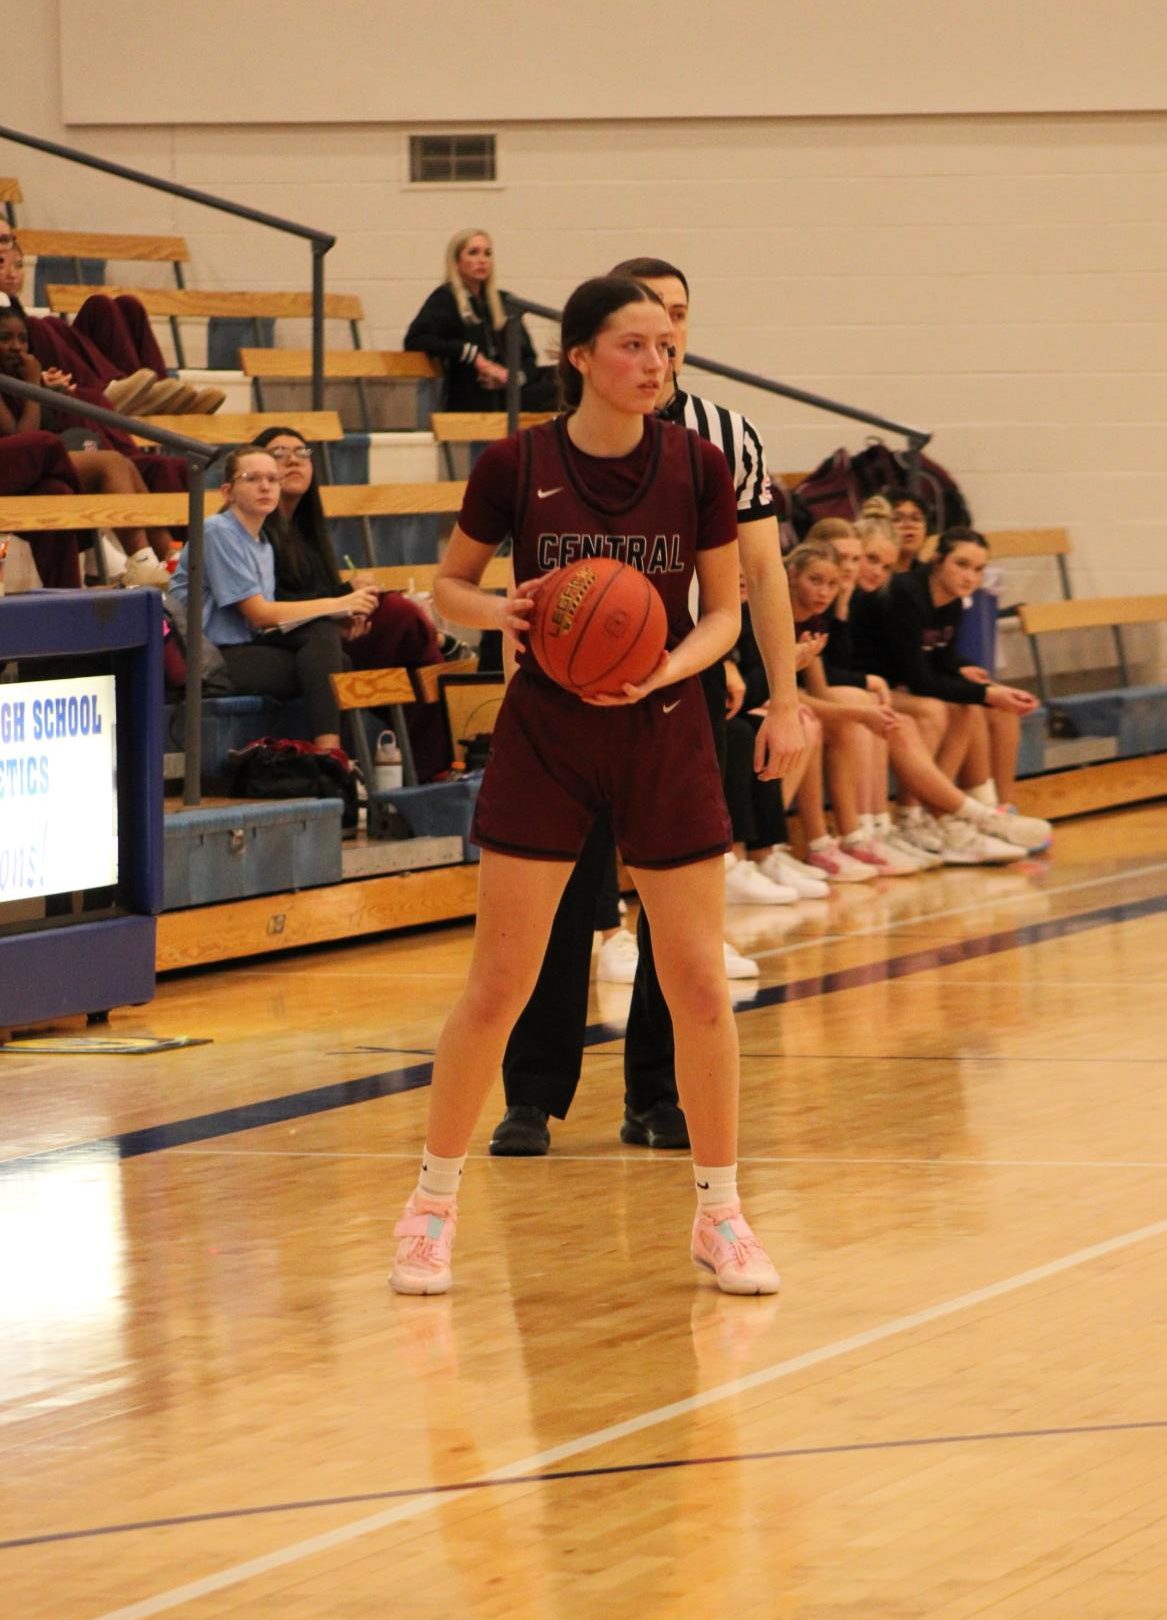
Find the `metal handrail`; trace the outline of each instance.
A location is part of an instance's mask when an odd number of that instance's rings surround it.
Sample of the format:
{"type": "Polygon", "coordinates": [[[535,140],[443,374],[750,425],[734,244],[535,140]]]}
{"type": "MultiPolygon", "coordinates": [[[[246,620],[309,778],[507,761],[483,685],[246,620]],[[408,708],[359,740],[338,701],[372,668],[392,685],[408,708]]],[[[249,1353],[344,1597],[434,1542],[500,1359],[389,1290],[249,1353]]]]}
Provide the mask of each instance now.
{"type": "MultiPolygon", "coordinates": [[[[932,440],[931,432],[898,422],[884,416],[689,352],[685,359],[685,365],[826,411],[903,435],[908,440],[908,455],[911,460],[932,440]]],[[[529,313],[557,322],[561,319],[562,311],[504,292],[503,297],[508,316],[507,329],[507,405],[510,430],[514,431],[518,424],[520,388],[518,373],[519,340],[518,327],[522,314],[529,313]]]]}
{"type": "Polygon", "coordinates": [[[187,666],[186,686],[187,718],[184,739],[184,804],[195,807],[201,802],[202,613],[203,576],[204,468],[220,453],[220,449],[108,408],[97,406],[62,393],[0,374],[0,393],[34,401],[61,411],[105,423],[157,443],[185,457],[188,471],[188,604],[194,604],[194,612],[188,607],[185,657],[187,666]]]}
{"type": "Polygon", "coordinates": [[[324,255],[335,245],[336,237],[330,233],[276,216],[67,146],[0,125],[0,138],[217,210],[287,234],[298,236],[310,242],[312,259],[312,409],[317,410],[324,408],[324,255]]]}

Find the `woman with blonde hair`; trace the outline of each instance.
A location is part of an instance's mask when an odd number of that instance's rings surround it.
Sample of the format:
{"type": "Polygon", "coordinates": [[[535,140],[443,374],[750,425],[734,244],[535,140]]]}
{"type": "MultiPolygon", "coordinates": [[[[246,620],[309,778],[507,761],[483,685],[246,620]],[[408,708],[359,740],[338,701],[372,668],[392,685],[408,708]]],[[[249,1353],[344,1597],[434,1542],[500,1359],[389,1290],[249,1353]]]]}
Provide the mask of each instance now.
{"type": "MultiPolygon", "coordinates": [[[[505,310],[495,274],[493,244],[488,232],[470,227],[455,234],[446,247],[446,280],[431,293],[409,327],[404,340],[404,349],[423,352],[443,365],[446,379],[442,407],[449,411],[497,411],[503,409],[508,376],[505,364],[505,310]]],[[[520,374],[523,407],[531,410],[554,409],[557,401],[554,367],[537,365],[535,349],[525,326],[521,324],[520,374]]]]}

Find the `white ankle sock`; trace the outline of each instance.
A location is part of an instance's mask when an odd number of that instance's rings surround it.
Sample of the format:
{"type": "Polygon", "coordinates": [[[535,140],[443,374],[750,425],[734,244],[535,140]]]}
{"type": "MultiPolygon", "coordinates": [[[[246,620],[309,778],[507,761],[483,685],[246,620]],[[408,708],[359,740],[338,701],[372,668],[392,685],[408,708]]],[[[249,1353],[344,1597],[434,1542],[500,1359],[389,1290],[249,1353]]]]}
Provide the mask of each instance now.
{"type": "Polygon", "coordinates": [[[736,1162],[726,1166],[704,1167],[694,1163],[693,1168],[696,1186],[699,1210],[721,1207],[735,1203],[738,1199],[736,1184],[736,1162]]]}
{"type": "Polygon", "coordinates": [[[842,836],[839,841],[841,847],[845,850],[851,846],[864,842],[865,834],[862,825],[851,832],[842,836]]]}
{"type": "Polygon", "coordinates": [[[872,818],[874,836],[883,837],[889,835],[892,830],[892,821],[890,811],[875,814],[872,818]]]}
{"type": "Polygon", "coordinates": [[[952,813],[962,819],[977,822],[984,820],[984,810],[994,808],[983,800],[977,798],[975,794],[970,792],[966,795],[958,809],[952,813]]]}
{"type": "Polygon", "coordinates": [[[148,546],[143,546],[130,556],[130,561],[153,561],[157,560],[154,551],[148,546]]]}
{"type": "Polygon", "coordinates": [[[466,1155],[453,1158],[445,1158],[432,1154],[428,1148],[424,1149],[418,1183],[418,1190],[427,1197],[445,1200],[450,1200],[456,1197],[466,1155]]]}
{"type": "Polygon", "coordinates": [[[810,850],[816,852],[829,849],[833,847],[833,840],[828,834],[810,841],[808,846],[810,850]]]}
{"type": "Polygon", "coordinates": [[[859,816],[859,831],[862,841],[868,841],[875,836],[875,816],[870,813],[864,813],[859,816]]]}
{"type": "Polygon", "coordinates": [[[978,786],[968,790],[969,797],[981,804],[995,809],[1000,802],[995,784],[991,778],[978,786]]]}

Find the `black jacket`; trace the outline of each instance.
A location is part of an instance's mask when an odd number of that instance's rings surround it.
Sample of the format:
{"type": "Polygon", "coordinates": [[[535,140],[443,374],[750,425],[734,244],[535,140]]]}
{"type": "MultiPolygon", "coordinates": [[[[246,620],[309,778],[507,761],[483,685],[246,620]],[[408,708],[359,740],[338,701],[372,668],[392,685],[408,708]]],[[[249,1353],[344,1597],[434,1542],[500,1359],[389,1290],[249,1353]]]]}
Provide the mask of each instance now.
{"type": "MultiPolygon", "coordinates": [[[[474,363],[479,353],[501,365],[505,365],[504,342],[505,328],[492,328],[484,299],[470,298],[475,320],[467,324],[460,316],[453,289],[445,282],[431,293],[410,325],[404,340],[404,349],[423,352],[442,364],[446,375],[443,405],[446,410],[494,412],[505,409],[505,393],[484,388],[479,382],[474,363]]],[[[526,328],[522,325],[520,369],[524,379],[535,377],[536,355],[526,328]]]]}

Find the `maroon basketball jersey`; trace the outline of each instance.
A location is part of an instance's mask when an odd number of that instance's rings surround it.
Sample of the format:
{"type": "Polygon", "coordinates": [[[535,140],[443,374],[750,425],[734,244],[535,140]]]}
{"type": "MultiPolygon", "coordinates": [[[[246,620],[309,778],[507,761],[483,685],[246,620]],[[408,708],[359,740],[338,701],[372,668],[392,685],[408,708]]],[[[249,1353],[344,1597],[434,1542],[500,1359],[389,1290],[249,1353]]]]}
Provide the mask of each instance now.
{"type": "Polygon", "coordinates": [[[514,527],[514,564],[517,583],[590,557],[611,556],[647,575],[664,600],[670,649],[693,628],[687,601],[697,550],[701,488],[700,440],[691,431],[646,418],[647,452],[640,482],[622,502],[604,499],[584,484],[585,457],[576,455],[567,437],[564,417],[519,434],[519,475],[514,527]]]}

